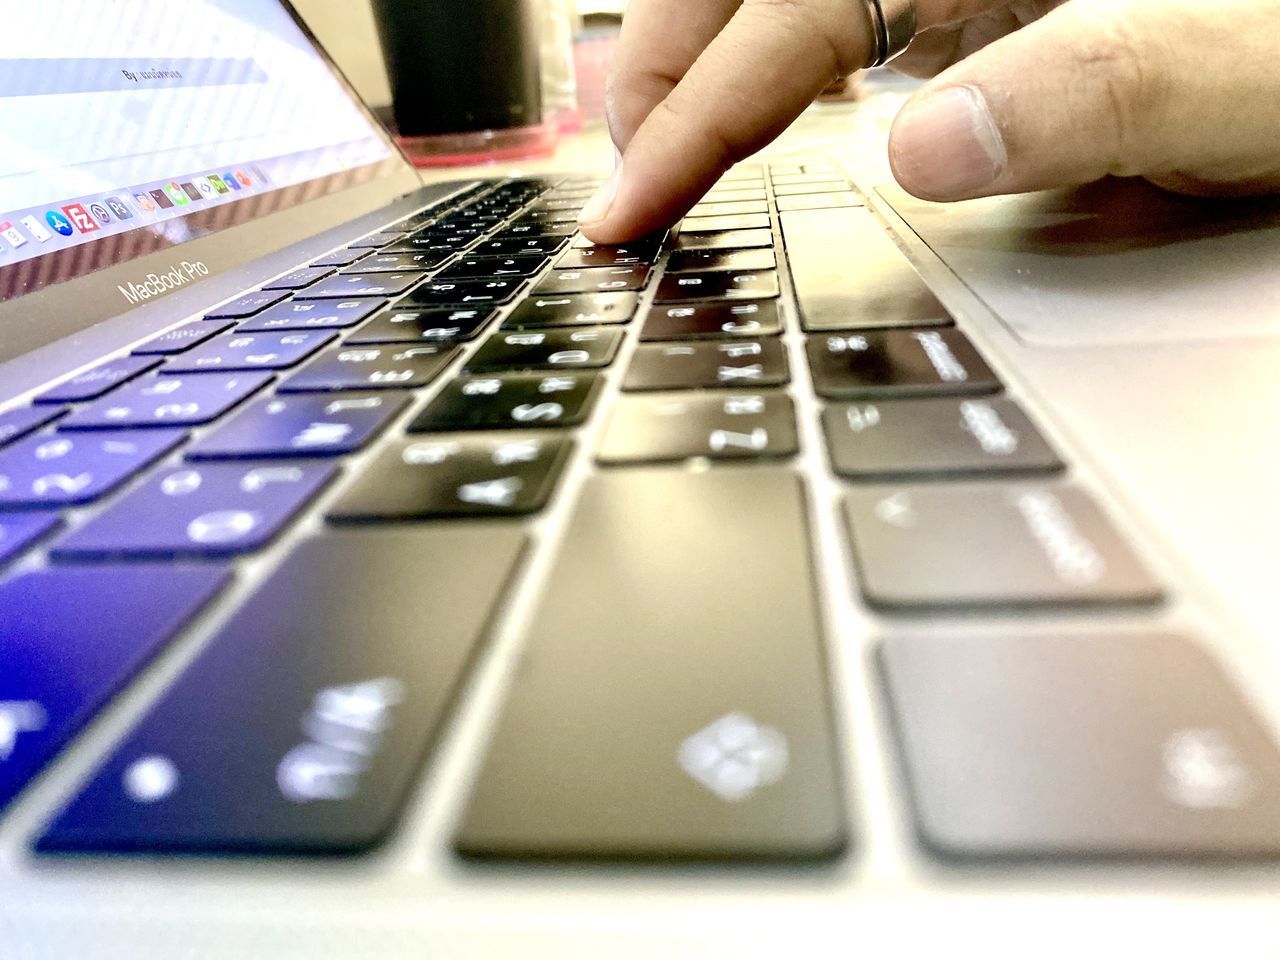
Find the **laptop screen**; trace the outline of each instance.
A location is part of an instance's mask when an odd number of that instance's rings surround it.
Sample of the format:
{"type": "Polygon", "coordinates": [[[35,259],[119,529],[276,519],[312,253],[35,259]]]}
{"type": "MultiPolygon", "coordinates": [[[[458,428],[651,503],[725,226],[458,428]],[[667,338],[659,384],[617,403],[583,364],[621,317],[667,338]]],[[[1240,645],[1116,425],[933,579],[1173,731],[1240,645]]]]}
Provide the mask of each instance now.
{"type": "Polygon", "coordinates": [[[279,0],[136,0],[108,3],[97,0],[42,0],[20,16],[7,18],[0,34],[0,301],[220,230],[379,175],[404,162],[279,0]]]}

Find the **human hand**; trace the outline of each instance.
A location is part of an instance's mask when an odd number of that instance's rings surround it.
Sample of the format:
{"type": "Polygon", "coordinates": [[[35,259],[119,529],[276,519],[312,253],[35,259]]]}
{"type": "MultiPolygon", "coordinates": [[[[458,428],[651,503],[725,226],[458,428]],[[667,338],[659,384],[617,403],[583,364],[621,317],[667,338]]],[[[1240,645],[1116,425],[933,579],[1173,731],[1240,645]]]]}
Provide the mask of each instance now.
{"type": "MultiPolygon", "coordinates": [[[[894,174],[905,189],[927,200],[955,200],[1091,182],[1106,175],[1143,176],[1169,189],[1192,194],[1242,194],[1280,191],[1280,0],[916,0],[920,34],[894,67],[933,80],[911,98],[894,124],[888,149],[894,174]]],[[[609,127],[622,159],[611,180],[583,210],[581,230],[598,243],[619,243],[676,221],[729,166],[775,138],[832,79],[861,67],[871,55],[870,22],[862,0],[631,0],[610,82],[609,127]]]]}

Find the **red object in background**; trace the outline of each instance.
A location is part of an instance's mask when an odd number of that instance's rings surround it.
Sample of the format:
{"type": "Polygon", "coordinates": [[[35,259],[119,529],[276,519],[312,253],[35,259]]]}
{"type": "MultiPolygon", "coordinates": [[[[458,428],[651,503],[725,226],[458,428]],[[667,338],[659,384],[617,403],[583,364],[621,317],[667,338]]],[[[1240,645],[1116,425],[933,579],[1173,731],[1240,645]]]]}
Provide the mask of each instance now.
{"type": "Polygon", "coordinates": [[[554,152],[559,132],[554,122],[532,126],[418,137],[396,135],[396,142],[416,167],[444,167],[513,161],[547,156],[554,152]]]}

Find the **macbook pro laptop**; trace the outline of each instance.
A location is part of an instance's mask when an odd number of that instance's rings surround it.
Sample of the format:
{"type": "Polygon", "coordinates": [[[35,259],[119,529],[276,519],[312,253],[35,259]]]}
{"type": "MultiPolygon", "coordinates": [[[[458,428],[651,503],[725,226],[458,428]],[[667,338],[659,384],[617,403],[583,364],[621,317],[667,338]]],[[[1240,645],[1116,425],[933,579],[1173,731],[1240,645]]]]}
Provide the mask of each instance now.
{"type": "Polygon", "coordinates": [[[872,122],[820,156],[779,148],[735,166],[673,230],[612,249],[589,245],[574,224],[599,175],[474,177],[426,187],[287,6],[274,0],[46,0],[6,15],[0,62],[0,958],[300,957],[1273,956],[1280,953],[1280,777],[1276,589],[1280,536],[1280,205],[1263,200],[1207,205],[1127,182],[942,208],[908,198],[886,176],[882,126],[872,122]]]}

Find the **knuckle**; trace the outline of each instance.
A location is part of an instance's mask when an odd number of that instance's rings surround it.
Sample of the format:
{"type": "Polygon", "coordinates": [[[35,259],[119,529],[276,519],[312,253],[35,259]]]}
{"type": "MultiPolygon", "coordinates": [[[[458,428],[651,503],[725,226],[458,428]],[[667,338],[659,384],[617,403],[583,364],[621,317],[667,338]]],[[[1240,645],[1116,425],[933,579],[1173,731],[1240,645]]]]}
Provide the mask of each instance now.
{"type": "Polygon", "coordinates": [[[1168,77],[1158,45],[1112,10],[1100,5],[1084,14],[1087,21],[1078,33],[1071,55],[1082,81],[1094,88],[1090,93],[1099,113],[1099,133],[1112,138],[1113,174],[1125,176],[1141,172],[1142,145],[1161,116],[1168,92],[1168,77]]]}
{"type": "Polygon", "coordinates": [[[810,39],[809,49],[824,51],[829,58],[834,76],[846,76],[863,67],[853,28],[858,16],[865,16],[858,0],[845,0],[835,3],[812,0],[746,0],[743,10],[748,16],[755,14],[768,18],[772,27],[786,30],[791,36],[810,39]]]}

